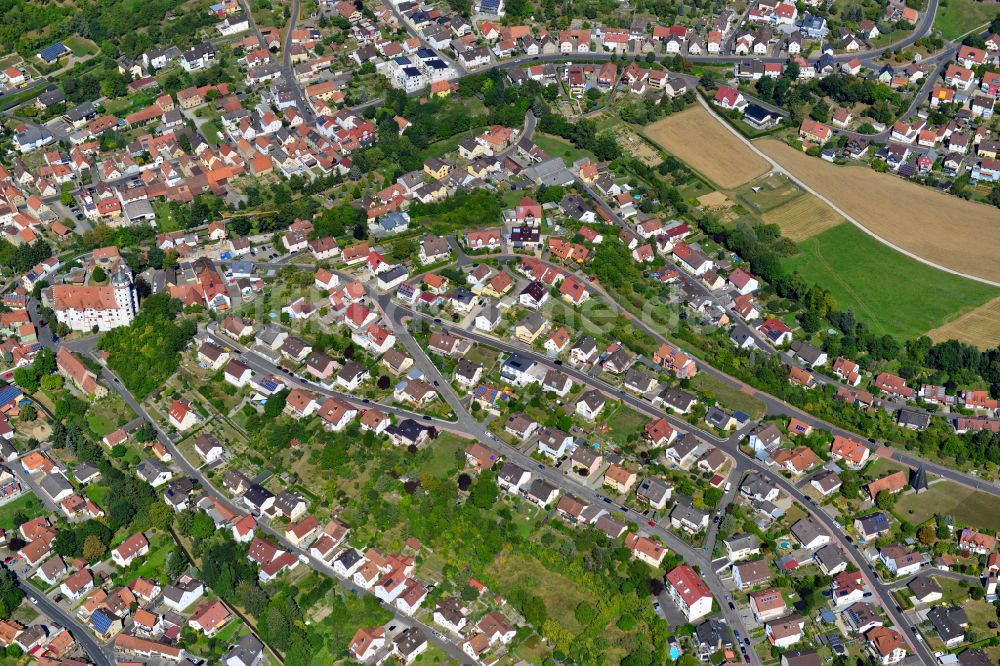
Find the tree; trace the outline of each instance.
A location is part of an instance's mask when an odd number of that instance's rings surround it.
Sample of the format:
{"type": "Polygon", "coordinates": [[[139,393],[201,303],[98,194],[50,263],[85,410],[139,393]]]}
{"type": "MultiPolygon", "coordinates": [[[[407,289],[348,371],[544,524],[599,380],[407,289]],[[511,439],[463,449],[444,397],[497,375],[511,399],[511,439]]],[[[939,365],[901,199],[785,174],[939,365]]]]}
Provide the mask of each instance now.
{"type": "Polygon", "coordinates": [[[194,539],[206,539],[212,536],[215,532],[215,525],[213,520],[206,513],[198,512],[193,519],[191,531],[191,537],[194,539]]]}
{"type": "Polygon", "coordinates": [[[491,471],[483,471],[476,480],[472,487],[469,500],[472,505],[481,509],[486,509],[492,507],[496,502],[499,496],[499,491],[495,479],[495,474],[491,471]]]}
{"type": "Polygon", "coordinates": [[[581,601],[576,607],[574,613],[577,620],[580,624],[585,626],[589,624],[593,621],[597,614],[597,612],[591,604],[585,601],[581,601]]]}
{"type": "Polygon", "coordinates": [[[480,597],[479,592],[476,588],[468,584],[462,586],[460,595],[463,600],[469,602],[474,601],[480,597]]]}
{"type": "Polygon", "coordinates": [[[21,408],[19,419],[19,421],[26,422],[32,422],[36,420],[38,416],[37,409],[31,403],[21,408]]]}
{"type": "Polygon", "coordinates": [[[537,627],[542,626],[548,617],[546,608],[544,602],[540,597],[534,596],[528,596],[524,601],[522,607],[522,613],[527,621],[531,624],[537,627]]]}
{"type": "Polygon", "coordinates": [[[177,578],[187,569],[188,561],[186,554],[179,548],[170,552],[167,557],[166,564],[166,570],[167,576],[171,579],[177,578]]]}
{"type": "Polygon", "coordinates": [[[285,389],[267,398],[265,403],[263,416],[267,420],[273,420],[280,416],[285,407],[289,390],[285,389]]]}
{"type": "Polygon", "coordinates": [[[875,499],[875,503],[877,507],[883,510],[891,510],[894,505],[896,497],[895,494],[885,490],[883,490],[878,492],[875,499]]]}
{"type": "Polygon", "coordinates": [[[176,528],[179,533],[185,536],[191,536],[194,517],[195,513],[191,510],[185,510],[176,514],[175,521],[176,528]]]}
{"type": "Polygon", "coordinates": [[[163,502],[157,501],[149,506],[148,512],[149,516],[149,521],[151,526],[160,529],[165,530],[170,526],[173,516],[173,510],[163,502]]]}
{"type": "Polygon", "coordinates": [[[106,546],[97,535],[91,534],[86,537],[83,544],[82,554],[84,558],[91,562],[95,562],[101,559],[107,550],[106,546]]]}
{"type": "Polygon", "coordinates": [[[14,610],[20,605],[25,595],[18,585],[17,580],[14,575],[10,570],[4,568],[0,570],[0,618],[5,619],[9,619],[14,610]]]}

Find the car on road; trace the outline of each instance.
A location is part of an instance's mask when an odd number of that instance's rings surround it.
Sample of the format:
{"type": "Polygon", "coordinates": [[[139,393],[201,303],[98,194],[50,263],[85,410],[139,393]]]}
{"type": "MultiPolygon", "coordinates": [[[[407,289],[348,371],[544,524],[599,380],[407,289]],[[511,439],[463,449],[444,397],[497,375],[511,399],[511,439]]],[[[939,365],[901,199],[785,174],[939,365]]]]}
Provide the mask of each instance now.
{"type": "Polygon", "coordinates": [[[735,606],[733,602],[729,602],[728,605],[730,610],[736,611],[735,610],[735,606]]]}
{"type": "Polygon", "coordinates": [[[563,361],[561,359],[557,359],[554,361],[555,365],[559,366],[563,365],[563,361]]]}
{"type": "Polygon", "coordinates": [[[612,503],[612,500],[610,498],[604,497],[602,498],[605,503],[610,504],[612,503]]]}
{"type": "Polygon", "coordinates": [[[655,527],[656,525],[655,521],[651,520],[650,520],[646,523],[651,527],[655,527]]]}
{"type": "Polygon", "coordinates": [[[37,600],[34,596],[30,596],[32,597],[29,597],[29,601],[34,604],[38,603],[37,602],[37,600]]]}
{"type": "Polygon", "coordinates": [[[545,467],[544,464],[539,463],[537,466],[539,470],[544,470],[545,467]]]}

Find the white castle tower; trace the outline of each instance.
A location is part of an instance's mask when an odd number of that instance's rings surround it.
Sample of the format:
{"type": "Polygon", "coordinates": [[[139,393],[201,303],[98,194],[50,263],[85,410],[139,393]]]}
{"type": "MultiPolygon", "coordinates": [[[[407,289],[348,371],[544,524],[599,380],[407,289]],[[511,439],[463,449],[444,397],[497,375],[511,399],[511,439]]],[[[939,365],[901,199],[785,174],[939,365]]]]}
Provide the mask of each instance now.
{"type": "Polygon", "coordinates": [[[127,325],[132,322],[138,309],[137,296],[131,276],[127,272],[120,270],[113,275],[111,279],[111,286],[113,290],[115,300],[118,306],[122,325],[127,325]]]}

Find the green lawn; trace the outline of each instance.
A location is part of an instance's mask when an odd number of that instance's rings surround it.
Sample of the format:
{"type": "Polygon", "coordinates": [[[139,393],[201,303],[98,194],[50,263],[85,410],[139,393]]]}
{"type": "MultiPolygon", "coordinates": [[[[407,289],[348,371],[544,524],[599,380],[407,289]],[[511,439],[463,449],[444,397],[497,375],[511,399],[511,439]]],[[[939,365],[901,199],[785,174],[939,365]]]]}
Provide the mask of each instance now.
{"type": "Polygon", "coordinates": [[[876,334],[891,334],[907,338],[916,337],[999,295],[1000,290],[931,268],[892,249],[869,236],[849,223],[845,222],[799,243],[800,252],[785,261],[786,268],[800,272],[807,282],[815,283],[833,294],[838,310],[852,309],[859,320],[866,322],[876,334]]]}
{"type": "Polygon", "coordinates": [[[41,501],[34,495],[28,491],[20,497],[0,507],[0,529],[7,530],[12,530],[18,526],[15,520],[16,514],[24,514],[29,520],[45,513],[45,509],[41,501]]]}
{"type": "Polygon", "coordinates": [[[429,445],[431,456],[425,463],[421,465],[419,471],[428,473],[439,478],[451,475],[458,469],[456,452],[464,451],[473,441],[463,438],[451,433],[443,433],[429,445]]]}
{"type": "Polygon", "coordinates": [[[918,524],[930,518],[936,514],[951,515],[958,524],[992,532],[1000,531],[1000,513],[997,512],[995,498],[987,493],[973,490],[948,481],[939,481],[930,485],[928,489],[920,494],[908,493],[901,495],[896,502],[894,510],[897,515],[911,523],[918,524]]]}
{"type": "Polygon", "coordinates": [[[573,162],[583,157],[587,157],[591,160],[596,162],[596,158],[589,152],[575,147],[567,141],[559,137],[535,132],[531,140],[546,152],[555,157],[562,157],[567,165],[571,166],[573,162]]]}
{"type": "Polygon", "coordinates": [[[93,483],[85,487],[84,494],[85,496],[96,504],[102,509],[106,507],[105,501],[109,488],[98,483],[93,483]]]}
{"type": "Polygon", "coordinates": [[[625,444],[631,434],[641,431],[644,426],[651,419],[627,407],[621,406],[612,413],[598,419],[600,421],[606,421],[609,428],[607,437],[615,439],[620,444],[625,444]]]}
{"type": "Polygon", "coordinates": [[[220,129],[217,122],[215,120],[211,120],[202,125],[199,129],[205,138],[213,147],[217,147],[220,142],[220,129]]]}
{"type": "Polygon", "coordinates": [[[750,415],[757,420],[765,413],[765,406],[762,401],[735,388],[712,376],[700,372],[691,381],[691,387],[699,391],[709,393],[728,410],[740,410],[750,415]]]}
{"type": "Polygon", "coordinates": [[[121,397],[113,393],[93,403],[92,402],[87,412],[87,421],[90,428],[96,436],[103,437],[129,421],[132,417],[132,413],[121,397]]]}
{"type": "Polygon", "coordinates": [[[156,218],[156,224],[159,231],[166,232],[178,231],[180,228],[170,210],[168,203],[164,201],[158,201],[153,203],[154,210],[156,218]]]}
{"type": "Polygon", "coordinates": [[[934,21],[933,28],[940,31],[945,40],[954,40],[961,36],[990,22],[997,14],[997,5],[977,0],[942,0],[938,8],[934,21]]]}
{"type": "Polygon", "coordinates": [[[83,38],[79,36],[73,36],[63,41],[64,45],[72,51],[75,56],[80,57],[97,54],[99,50],[94,42],[83,38]]]}

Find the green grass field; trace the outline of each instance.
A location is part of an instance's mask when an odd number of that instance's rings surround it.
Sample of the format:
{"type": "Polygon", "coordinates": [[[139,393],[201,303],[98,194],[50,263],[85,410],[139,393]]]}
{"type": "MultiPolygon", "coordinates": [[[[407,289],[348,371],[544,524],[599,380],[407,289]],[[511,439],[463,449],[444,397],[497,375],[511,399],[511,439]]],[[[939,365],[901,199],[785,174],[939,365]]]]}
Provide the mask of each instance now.
{"type": "Polygon", "coordinates": [[[419,471],[428,473],[439,478],[447,477],[457,471],[459,466],[457,462],[457,452],[463,452],[473,441],[450,433],[444,433],[429,445],[432,454],[428,461],[421,466],[419,471]]]}
{"type": "Polygon", "coordinates": [[[805,279],[831,291],[839,310],[850,309],[877,334],[892,334],[908,338],[918,336],[999,295],[1000,290],[931,268],[892,249],[845,222],[799,243],[800,252],[785,261],[786,268],[799,272],[805,279]]]}
{"type": "Polygon", "coordinates": [[[946,481],[939,481],[930,485],[928,490],[919,494],[907,493],[900,496],[895,505],[894,510],[900,517],[914,524],[922,523],[936,514],[951,515],[958,524],[992,532],[1000,530],[1000,519],[993,496],[984,492],[974,490],[946,481]]]}
{"type": "Polygon", "coordinates": [[[30,519],[45,514],[45,508],[39,499],[28,491],[20,497],[0,507],[0,529],[7,530],[13,529],[17,527],[15,516],[22,513],[30,519]]]}
{"type": "Polygon", "coordinates": [[[573,162],[583,157],[586,157],[595,162],[596,160],[593,155],[587,151],[576,148],[569,142],[559,137],[539,133],[535,133],[532,138],[532,141],[550,155],[554,157],[562,157],[567,165],[571,166],[573,162]]]}
{"type": "Polygon", "coordinates": [[[765,413],[765,406],[762,401],[735,388],[710,375],[700,373],[691,380],[691,387],[699,391],[710,393],[724,407],[730,410],[740,410],[750,415],[757,420],[765,413]]]}
{"type": "Polygon", "coordinates": [[[934,21],[933,28],[940,31],[944,39],[953,40],[989,22],[996,16],[997,10],[996,5],[991,3],[977,0],[943,0],[939,5],[934,21]]]}
{"type": "Polygon", "coordinates": [[[77,58],[93,55],[99,52],[99,49],[93,41],[75,35],[63,41],[64,45],[72,51],[77,58]]]}
{"type": "Polygon", "coordinates": [[[216,120],[210,120],[200,127],[200,130],[206,140],[215,147],[219,146],[221,130],[216,120]]]}

